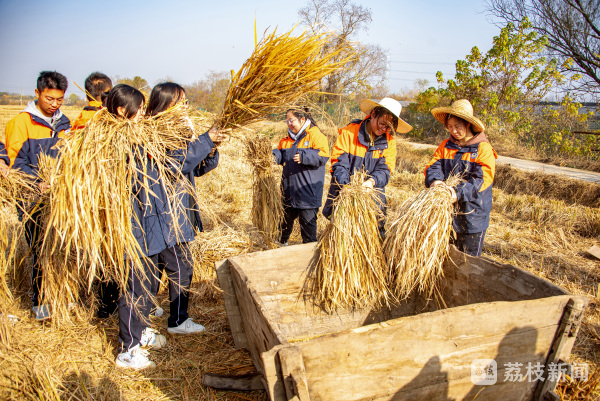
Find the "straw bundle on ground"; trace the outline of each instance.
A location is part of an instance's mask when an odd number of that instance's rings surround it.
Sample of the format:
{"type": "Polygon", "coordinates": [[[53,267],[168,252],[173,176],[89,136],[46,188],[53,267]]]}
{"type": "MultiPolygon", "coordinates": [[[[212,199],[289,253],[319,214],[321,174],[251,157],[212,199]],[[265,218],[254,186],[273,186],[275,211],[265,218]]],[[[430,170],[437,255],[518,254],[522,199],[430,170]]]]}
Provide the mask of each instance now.
{"type": "Polygon", "coordinates": [[[24,211],[26,210],[25,206],[36,200],[40,197],[40,192],[36,183],[28,176],[17,170],[11,170],[9,174],[4,174],[0,173],[0,288],[0,297],[12,297],[7,280],[7,274],[12,270],[16,263],[16,255],[19,241],[23,234],[23,226],[20,222],[15,221],[13,212],[18,209],[24,211]]]}
{"type": "Polygon", "coordinates": [[[252,208],[251,212],[253,225],[258,228],[269,241],[274,242],[279,239],[280,231],[280,227],[283,217],[283,201],[280,180],[275,173],[272,150],[272,145],[267,137],[259,135],[245,140],[246,157],[253,167],[252,208]]]}
{"type": "Polygon", "coordinates": [[[361,308],[376,307],[388,304],[386,284],[385,266],[378,227],[379,220],[382,216],[380,208],[380,199],[377,192],[362,186],[366,176],[361,173],[356,173],[352,176],[351,183],[343,188],[336,199],[330,222],[318,243],[316,254],[310,264],[308,282],[312,281],[312,296],[316,304],[322,306],[328,313],[339,307],[361,308]]]}
{"type": "MultiPolygon", "coordinates": [[[[50,186],[46,227],[42,253],[51,259],[45,260],[42,288],[46,303],[52,304],[54,316],[59,308],[64,311],[67,301],[76,302],[81,289],[89,291],[95,279],[112,280],[125,288],[130,267],[143,274],[142,252],[132,229],[134,195],[140,190],[152,194],[151,186],[157,184],[149,174],[149,168],[156,169],[162,186],[172,206],[173,220],[177,222],[176,213],[184,213],[180,194],[184,191],[192,192],[188,180],[179,173],[176,165],[181,162],[168,156],[170,151],[186,147],[193,134],[187,115],[172,109],[169,113],[136,123],[115,117],[105,110],[98,112],[85,128],[60,143],[61,157],[41,164],[40,173],[50,186]]],[[[173,226],[175,236],[178,228],[173,226]]]]}
{"type": "Polygon", "coordinates": [[[233,77],[225,101],[223,110],[217,120],[217,125],[221,128],[232,128],[246,125],[261,119],[266,115],[275,112],[280,112],[285,105],[294,104],[306,94],[320,91],[321,79],[343,67],[356,57],[356,53],[348,46],[335,52],[324,53],[323,49],[328,44],[330,37],[326,34],[316,34],[306,31],[298,36],[292,36],[292,31],[278,36],[275,31],[262,39],[257,45],[253,53],[233,77]]]}
{"type": "MultiPolygon", "coordinates": [[[[389,286],[391,294],[399,300],[405,299],[416,289],[427,296],[431,295],[439,277],[443,276],[442,264],[447,255],[450,236],[452,232],[453,206],[450,190],[443,185],[440,185],[423,190],[403,203],[397,212],[397,217],[390,226],[383,248],[388,269],[389,286]]],[[[451,177],[447,182],[451,186],[460,181],[458,177],[451,177]]]]}

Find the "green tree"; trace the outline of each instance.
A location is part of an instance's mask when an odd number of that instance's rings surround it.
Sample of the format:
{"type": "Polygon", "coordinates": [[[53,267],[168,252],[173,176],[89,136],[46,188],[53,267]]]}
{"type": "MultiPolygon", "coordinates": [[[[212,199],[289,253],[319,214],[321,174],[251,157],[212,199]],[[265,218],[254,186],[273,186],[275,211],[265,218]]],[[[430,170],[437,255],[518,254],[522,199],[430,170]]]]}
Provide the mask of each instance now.
{"type": "Polygon", "coordinates": [[[216,113],[221,112],[230,83],[230,74],[226,72],[220,72],[210,71],[204,79],[185,86],[186,94],[188,98],[194,107],[198,107],[204,110],[216,113]]]}
{"type": "Polygon", "coordinates": [[[73,93],[68,96],[66,103],[67,106],[78,106],[83,104],[84,102],[77,94],[73,93]]]}
{"type": "Polygon", "coordinates": [[[117,77],[116,82],[117,80],[117,84],[125,84],[133,87],[139,90],[149,90],[150,88],[146,79],[142,78],[139,76],[135,76],[132,78],[121,78],[117,77]]]}
{"type": "Polygon", "coordinates": [[[436,106],[449,104],[454,100],[465,98],[470,100],[477,114],[481,116],[487,126],[501,122],[509,124],[528,123],[521,117],[540,101],[554,88],[565,81],[564,75],[560,72],[557,60],[544,57],[543,52],[548,40],[531,29],[531,25],[526,18],[517,27],[510,22],[493,40],[493,46],[486,54],[482,54],[478,48],[474,47],[465,59],[456,61],[456,72],[454,78],[446,79],[440,71],[436,74],[440,89],[430,88],[417,96],[419,111],[425,112],[436,106]]]}
{"type": "Polygon", "coordinates": [[[580,93],[600,95],[600,4],[598,0],[487,0],[487,9],[501,24],[512,23],[516,24],[527,17],[532,23],[532,29],[548,38],[547,50],[550,55],[558,58],[564,71],[575,77],[582,77],[570,82],[572,87],[580,93]]]}
{"type": "MultiPolygon", "coordinates": [[[[545,154],[574,153],[572,135],[566,135],[573,128],[581,129],[585,124],[588,115],[579,115],[580,104],[576,103],[570,96],[566,96],[560,107],[542,105],[543,99],[553,90],[567,82],[567,77],[563,73],[557,59],[545,57],[548,39],[534,30],[526,17],[517,25],[510,23],[503,28],[498,36],[494,37],[492,48],[483,55],[476,46],[465,59],[456,61],[456,72],[454,78],[446,79],[441,72],[436,73],[440,88],[429,88],[418,95],[416,105],[412,107],[418,112],[428,114],[433,107],[449,105],[454,100],[466,98],[473,104],[475,112],[486,124],[488,133],[502,141],[509,139],[520,146],[524,144],[535,148],[545,154]]],[[[420,125],[420,132],[431,131],[436,134],[447,135],[440,124],[436,124],[432,118],[428,117],[425,124],[420,125]]]]}

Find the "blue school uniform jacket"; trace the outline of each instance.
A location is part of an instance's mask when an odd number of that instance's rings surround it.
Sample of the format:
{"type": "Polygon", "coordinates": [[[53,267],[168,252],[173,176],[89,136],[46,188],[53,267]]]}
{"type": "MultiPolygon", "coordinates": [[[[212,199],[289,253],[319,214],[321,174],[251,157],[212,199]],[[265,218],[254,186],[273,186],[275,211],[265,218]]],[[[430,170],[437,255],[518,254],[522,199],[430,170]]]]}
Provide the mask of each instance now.
{"type": "Polygon", "coordinates": [[[460,174],[465,181],[455,187],[457,198],[457,214],[452,222],[455,232],[463,234],[478,233],[487,229],[489,225],[489,220],[492,204],[492,187],[495,171],[495,162],[497,154],[482,132],[471,139],[465,146],[461,147],[451,139],[447,139],[440,144],[425,169],[425,184],[428,188],[434,181],[447,179],[451,175],[460,174]]]}
{"type": "Polygon", "coordinates": [[[389,180],[391,172],[395,169],[397,152],[395,139],[389,133],[373,138],[373,142],[365,129],[368,118],[352,121],[349,125],[339,130],[339,134],[332,150],[331,171],[331,182],[326,202],[322,212],[325,217],[329,218],[332,212],[333,202],[343,185],[350,183],[350,177],[357,171],[364,170],[369,177],[374,179],[375,183],[374,187],[378,189],[381,198],[382,208],[386,206],[385,187],[389,180]]]}
{"type": "MultiPolygon", "coordinates": [[[[197,207],[192,207],[195,203],[189,193],[180,193],[182,210],[175,210],[170,214],[173,205],[168,200],[163,180],[151,159],[146,157],[146,178],[141,171],[133,185],[133,216],[132,220],[133,232],[145,256],[152,256],[173,245],[194,240],[195,229],[201,229],[201,222],[197,207]],[[145,181],[150,187],[150,191],[146,190],[141,184],[145,181]]],[[[217,165],[219,155],[206,159],[214,145],[208,134],[206,133],[190,143],[187,149],[175,151],[171,156],[174,162],[172,168],[180,171],[182,175],[181,179],[189,179],[194,187],[194,177],[202,175],[217,165]]]]}
{"type": "Polygon", "coordinates": [[[288,135],[279,142],[278,148],[273,150],[277,163],[283,165],[282,179],[281,184],[282,188],[284,205],[299,209],[312,209],[319,208],[322,202],[325,173],[325,166],[329,158],[329,147],[326,138],[316,126],[310,126],[294,140],[288,135]],[[296,154],[300,154],[300,164],[293,160],[296,154]]]}

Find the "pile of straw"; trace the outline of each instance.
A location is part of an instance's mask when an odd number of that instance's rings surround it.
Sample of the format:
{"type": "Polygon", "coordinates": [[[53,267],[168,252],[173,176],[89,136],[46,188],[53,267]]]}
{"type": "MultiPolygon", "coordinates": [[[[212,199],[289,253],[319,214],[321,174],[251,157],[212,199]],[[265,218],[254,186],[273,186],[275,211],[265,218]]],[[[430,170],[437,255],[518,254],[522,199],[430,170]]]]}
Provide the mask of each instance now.
{"type": "Polygon", "coordinates": [[[340,69],[357,57],[357,53],[347,45],[334,52],[328,53],[323,52],[324,47],[330,42],[329,34],[316,34],[306,31],[298,36],[292,36],[292,31],[278,36],[275,31],[264,38],[257,44],[253,53],[246,61],[238,72],[233,77],[224,104],[224,108],[217,120],[217,125],[223,129],[244,126],[262,119],[267,114],[278,112],[287,105],[294,104],[306,94],[320,91],[321,79],[340,69]]]}
{"type": "Polygon", "coordinates": [[[268,138],[264,136],[259,135],[244,140],[246,156],[253,168],[252,205],[251,213],[253,225],[263,234],[268,241],[274,242],[279,239],[281,222],[283,218],[283,200],[280,182],[274,168],[274,160],[272,152],[272,146],[268,138]]]}
{"type": "Polygon", "coordinates": [[[19,209],[25,212],[26,206],[39,199],[41,194],[37,185],[29,176],[17,170],[11,170],[9,174],[5,175],[0,172],[0,234],[0,276],[0,297],[12,298],[12,294],[8,285],[7,274],[13,269],[16,264],[16,257],[19,241],[23,234],[23,225],[13,219],[13,212],[19,209]]]}
{"type": "MultiPolygon", "coordinates": [[[[450,237],[453,231],[452,227],[453,213],[454,209],[450,191],[443,185],[439,185],[421,191],[405,201],[397,211],[397,217],[390,226],[383,247],[388,269],[388,281],[391,295],[399,300],[406,299],[416,288],[420,293],[430,296],[434,290],[438,279],[443,276],[442,264],[447,255],[450,237]]],[[[450,186],[456,185],[461,179],[452,176],[447,182],[450,186]]]]}
{"type": "Polygon", "coordinates": [[[367,175],[355,172],[351,179],[351,183],[342,189],[334,203],[334,207],[330,222],[318,243],[316,253],[309,266],[310,274],[308,279],[312,281],[312,297],[315,303],[329,313],[339,307],[360,308],[377,307],[389,304],[386,285],[385,263],[382,251],[378,223],[382,217],[379,194],[375,191],[362,186],[367,175]]]}

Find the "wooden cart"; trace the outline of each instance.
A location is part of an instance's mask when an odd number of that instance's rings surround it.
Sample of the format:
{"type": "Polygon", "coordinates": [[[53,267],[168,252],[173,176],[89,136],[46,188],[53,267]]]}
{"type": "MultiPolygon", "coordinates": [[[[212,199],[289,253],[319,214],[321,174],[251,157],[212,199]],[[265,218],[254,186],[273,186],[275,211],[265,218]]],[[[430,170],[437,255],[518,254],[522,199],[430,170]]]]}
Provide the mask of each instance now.
{"type": "Polygon", "coordinates": [[[269,394],[271,400],[471,400],[542,400],[552,395],[558,380],[552,366],[568,359],[576,337],[587,301],[584,297],[573,295],[547,281],[514,266],[499,264],[485,258],[470,257],[452,248],[444,266],[445,277],[440,288],[443,304],[416,296],[391,309],[377,310],[340,310],[330,316],[303,299],[301,293],[309,262],[314,252],[315,244],[305,244],[233,257],[216,263],[219,282],[224,292],[225,306],[236,346],[247,348],[269,394]],[[476,369],[480,360],[495,360],[497,382],[492,385],[475,385],[472,381],[472,368],[476,369]],[[526,376],[528,363],[535,367],[544,380],[526,376]],[[515,364],[520,364],[521,379],[515,379],[515,364]]]}

